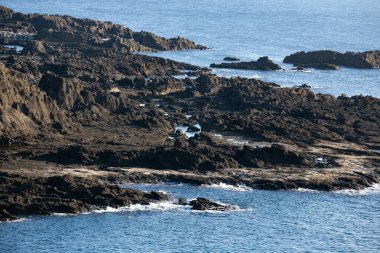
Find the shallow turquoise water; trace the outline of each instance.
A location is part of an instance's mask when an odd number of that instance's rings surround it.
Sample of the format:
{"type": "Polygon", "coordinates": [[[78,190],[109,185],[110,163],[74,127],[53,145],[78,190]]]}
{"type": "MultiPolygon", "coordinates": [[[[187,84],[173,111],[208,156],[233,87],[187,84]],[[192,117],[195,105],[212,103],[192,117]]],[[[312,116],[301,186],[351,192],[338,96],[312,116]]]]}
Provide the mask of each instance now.
{"type": "Polygon", "coordinates": [[[0,252],[379,252],[380,248],[380,196],[379,191],[367,193],[328,193],[308,192],[234,191],[217,188],[196,187],[185,185],[127,185],[142,190],[159,190],[169,192],[172,196],[193,198],[199,196],[239,206],[240,210],[226,213],[205,213],[191,211],[187,208],[177,207],[169,204],[142,210],[138,207],[120,212],[99,213],[74,216],[33,217],[25,221],[0,224],[0,252]]]}
{"type": "Polygon", "coordinates": [[[116,22],[127,26],[135,30],[146,30],[168,37],[184,36],[213,49],[205,51],[166,52],[156,54],[163,57],[205,66],[215,62],[219,62],[226,56],[235,56],[245,60],[251,60],[266,55],[282,65],[288,71],[282,72],[244,71],[228,70],[215,70],[219,75],[232,76],[239,75],[259,78],[286,86],[300,85],[304,83],[310,84],[316,92],[329,93],[337,96],[343,93],[350,95],[362,94],[380,97],[380,70],[359,70],[346,68],[341,71],[331,71],[315,70],[309,73],[290,72],[291,65],[281,64],[282,60],[285,56],[300,50],[311,50],[328,49],[342,51],[360,51],[380,49],[380,2],[372,0],[278,0],[274,1],[262,0],[195,0],[191,1],[177,0],[164,0],[160,1],[148,0],[137,1],[123,0],[84,0],[80,1],[74,0],[61,1],[49,0],[28,1],[24,0],[0,0],[0,3],[22,12],[56,13],[116,22]]]}

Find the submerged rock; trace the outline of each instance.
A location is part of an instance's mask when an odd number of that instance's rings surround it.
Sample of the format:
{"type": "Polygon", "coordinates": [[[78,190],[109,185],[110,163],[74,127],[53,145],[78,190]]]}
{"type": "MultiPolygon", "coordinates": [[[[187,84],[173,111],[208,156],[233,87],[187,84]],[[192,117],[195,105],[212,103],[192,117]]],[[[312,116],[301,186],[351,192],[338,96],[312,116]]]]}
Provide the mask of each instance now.
{"type": "Polygon", "coordinates": [[[265,70],[263,71],[270,70],[281,70],[282,68],[277,64],[276,64],[272,61],[266,56],[264,57],[260,57],[257,61],[243,62],[231,63],[211,64],[210,67],[219,68],[244,69],[242,70],[265,70]]]}

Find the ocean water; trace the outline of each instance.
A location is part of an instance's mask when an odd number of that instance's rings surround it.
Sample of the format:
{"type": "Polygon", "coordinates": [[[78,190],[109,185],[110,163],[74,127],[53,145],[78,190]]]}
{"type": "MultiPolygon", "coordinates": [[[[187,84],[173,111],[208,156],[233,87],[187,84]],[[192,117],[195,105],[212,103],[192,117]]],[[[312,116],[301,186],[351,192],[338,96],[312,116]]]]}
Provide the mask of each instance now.
{"type": "Polygon", "coordinates": [[[126,185],[141,190],[158,190],[170,193],[174,198],[183,197],[192,198],[203,196],[224,203],[236,205],[239,210],[228,212],[200,212],[168,203],[163,203],[150,206],[136,206],[119,210],[111,209],[101,212],[71,216],[30,217],[20,222],[0,223],[0,252],[161,252],[345,252],[380,252],[380,188],[359,192],[348,191],[336,193],[324,193],[308,191],[262,191],[224,185],[208,187],[199,187],[184,185],[160,184],[162,185],[126,185]]]}
{"type": "MultiPolygon", "coordinates": [[[[58,215],[47,217],[26,217],[24,221],[0,223],[0,252],[343,252],[380,252],[380,195],[379,186],[365,191],[346,191],[334,193],[326,193],[307,191],[260,191],[224,185],[215,185],[211,187],[197,187],[185,185],[127,185],[142,190],[160,190],[168,192],[174,197],[194,198],[200,196],[238,206],[238,210],[224,213],[196,212],[169,203],[108,210],[73,216],[58,215]]],[[[235,56],[247,61],[266,55],[284,67],[286,72],[241,71],[235,70],[214,70],[217,74],[227,76],[240,75],[278,83],[284,86],[292,86],[306,83],[312,85],[315,91],[337,95],[344,93],[348,95],[362,94],[380,97],[380,70],[359,70],[346,68],[340,71],[329,71],[315,70],[304,73],[290,71],[291,66],[281,63],[286,55],[302,50],[331,49],[341,51],[359,51],[380,49],[380,2],[373,0],[275,0],[206,0],[142,0],[138,1],[116,0],[68,0],[64,1],[46,0],[0,0],[0,4],[25,13],[35,12],[53,14],[62,14],[111,21],[125,25],[135,30],[147,30],[166,37],[184,36],[212,49],[204,51],[161,52],[154,55],[204,66],[220,61],[226,56],[235,56]]]]}
{"type": "Polygon", "coordinates": [[[345,92],[348,96],[361,94],[380,97],[380,70],[362,70],[347,68],[337,71],[315,70],[308,72],[291,72],[292,66],[281,62],[285,56],[298,51],[328,49],[340,51],[360,51],[380,49],[380,2],[375,0],[346,0],[342,1],[330,0],[212,0],[142,0],[138,1],[122,0],[68,0],[64,1],[46,0],[0,0],[0,3],[21,12],[28,13],[33,12],[53,14],[62,14],[111,21],[122,24],[136,30],[147,30],[166,37],[184,36],[212,49],[200,51],[162,52],[154,55],[207,67],[212,63],[220,63],[225,56],[234,56],[246,60],[254,60],[261,56],[268,56],[276,62],[281,64],[287,71],[283,72],[244,71],[217,69],[213,72],[225,76],[241,76],[257,78],[290,87],[306,83],[312,86],[315,92],[332,94],[338,96],[345,92]]]}

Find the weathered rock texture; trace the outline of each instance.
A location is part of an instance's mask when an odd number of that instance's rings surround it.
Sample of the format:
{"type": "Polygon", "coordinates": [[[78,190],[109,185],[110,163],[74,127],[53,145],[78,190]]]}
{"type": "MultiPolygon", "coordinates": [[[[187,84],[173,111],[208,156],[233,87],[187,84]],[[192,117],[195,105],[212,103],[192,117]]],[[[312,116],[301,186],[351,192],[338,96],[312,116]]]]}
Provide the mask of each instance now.
{"type": "Polygon", "coordinates": [[[326,50],[321,50],[319,51],[313,51],[309,52],[301,51],[285,57],[283,61],[285,63],[291,63],[298,66],[319,68],[326,69],[337,69],[333,65],[338,65],[355,68],[361,68],[365,69],[376,68],[380,68],[380,51],[376,50],[372,51],[360,52],[350,52],[342,53],[334,51],[326,50]]]}
{"type": "Polygon", "coordinates": [[[105,183],[99,183],[97,179],[93,179],[68,176],[53,176],[45,178],[15,177],[11,174],[1,173],[0,182],[0,194],[2,197],[0,200],[0,221],[11,220],[21,216],[32,215],[47,215],[57,213],[64,213],[75,214],[83,212],[88,212],[97,209],[111,207],[116,208],[129,206],[133,204],[140,204],[147,205],[153,202],[168,200],[167,196],[158,192],[153,192],[147,193],[135,190],[127,189],[123,189],[118,186],[105,183]]]}
{"type": "MultiPolygon", "coordinates": [[[[282,88],[275,84],[253,79],[219,77],[200,67],[160,58],[130,53],[141,50],[171,50],[204,48],[182,38],[168,40],[145,32],[137,33],[115,24],[65,16],[25,15],[0,7],[0,43],[9,42],[25,48],[20,52],[0,49],[0,170],[1,194],[0,211],[3,218],[16,215],[41,214],[66,210],[70,212],[88,210],[91,206],[120,205],[150,201],[151,197],[135,191],[123,190],[111,185],[116,182],[150,182],[171,181],[198,184],[227,183],[242,184],[261,189],[294,189],[300,187],[320,190],[359,189],[380,181],[380,157],[376,150],[380,150],[380,100],[369,96],[337,97],[324,94],[315,94],[306,87],[282,88]],[[191,138],[176,130],[180,125],[186,134],[192,134],[191,138]],[[101,187],[98,193],[91,191],[97,187],[101,187]],[[175,77],[186,74],[186,78],[179,79],[175,77]],[[91,177],[95,173],[103,177],[91,177]],[[84,181],[77,176],[89,178],[84,181]],[[68,189],[76,189],[74,194],[68,189]],[[48,179],[53,175],[58,178],[48,179]]],[[[268,58],[261,58],[252,66],[257,69],[279,69],[268,58]]]]}

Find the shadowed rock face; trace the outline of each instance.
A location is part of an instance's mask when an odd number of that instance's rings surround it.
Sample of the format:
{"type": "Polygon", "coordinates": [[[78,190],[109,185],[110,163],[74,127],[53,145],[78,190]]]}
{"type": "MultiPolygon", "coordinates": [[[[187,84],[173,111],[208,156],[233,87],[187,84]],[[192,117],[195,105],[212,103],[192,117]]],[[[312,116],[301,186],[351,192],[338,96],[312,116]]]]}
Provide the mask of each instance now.
{"type": "Polygon", "coordinates": [[[376,50],[375,51],[357,52],[350,52],[342,53],[334,51],[324,50],[319,51],[315,51],[307,52],[301,51],[285,57],[283,61],[285,63],[291,63],[297,66],[306,67],[310,67],[326,69],[333,69],[333,65],[338,65],[355,68],[380,68],[380,51],[376,50]]]}
{"type": "Polygon", "coordinates": [[[245,62],[227,63],[215,64],[211,64],[210,67],[219,68],[241,69],[246,70],[281,70],[281,67],[273,62],[267,57],[265,56],[266,57],[261,57],[256,61],[245,62]]]}
{"type": "Polygon", "coordinates": [[[55,102],[48,98],[44,92],[40,90],[37,86],[31,85],[25,80],[21,78],[17,78],[17,74],[9,70],[0,62],[0,138],[6,143],[11,143],[15,137],[16,138],[30,136],[34,137],[44,128],[49,128],[54,124],[59,124],[63,126],[68,122],[64,112],[55,102]]]}

